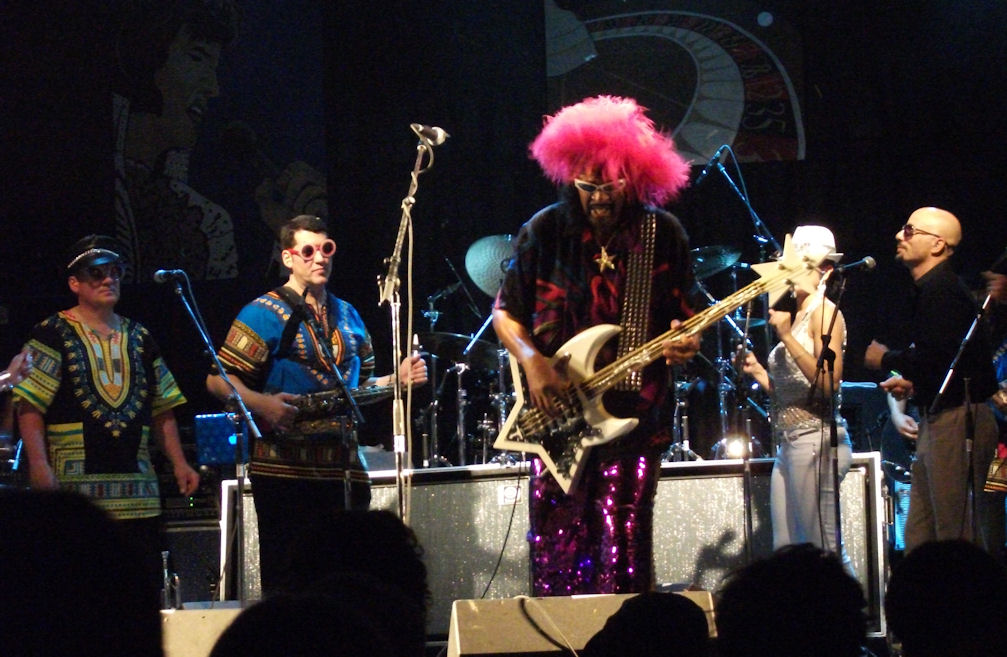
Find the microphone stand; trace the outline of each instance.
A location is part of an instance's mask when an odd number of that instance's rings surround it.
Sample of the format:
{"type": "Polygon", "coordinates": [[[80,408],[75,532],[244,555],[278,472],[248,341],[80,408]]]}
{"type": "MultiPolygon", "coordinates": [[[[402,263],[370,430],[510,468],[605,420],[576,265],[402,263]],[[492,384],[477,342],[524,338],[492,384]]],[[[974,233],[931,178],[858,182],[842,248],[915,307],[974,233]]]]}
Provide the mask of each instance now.
{"type": "MultiPolygon", "coordinates": [[[[966,499],[971,499],[971,512],[972,536],[974,540],[976,535],[976,503],[974,487],[974,466],[972,456],[974,437],[974,420],[969,392],[969,386],[970,378],[964,378],[965,392],[964,400],[966,412],[966,432],[965,441],[968,463],[968,475],[966,483],[966,499]]],[[[938,392],[928,410],[929,415],[935,415],[939,409],[940,403],[956,371],[959,361],[972,338],[978,325],[989,306],[991,301],[991,295],[987,294],[973,321],[961,342],[959,348],[948,369],[938,392]]],[[[997,263],[1001,262],[1003,258],[999,258],[997,263]]]]}
{"type": "MultiPolygon", "coordinates": [[[[756,231],[753,237],[760,246],[760,253],[763,262],[767,261],[765,251],[767,243],[772,246],[776,254],[782,254],[783,249],[752,206],[747,195],[747,190],[743,192],[735,183],[721,162],[717,162],[716,169],[725,179],[730,187],[746,207],[756,231]]],[[[768,322],[762,327],[766,344],[770,343],[770,329],[768,322]]],[[[762,313],[763,318],[768,318],[768,300],[764,297],[762,313]]],[[[729,146],[728,151],[741,179],[740,171],[733,151],[729,146]]],[[[744,182],[742,177],[742,186],[744,182]]]]}
{"type": "Polygon", "coordinates": [[[408,191],[401,203],[402,212],[398,231],[392,255],[386,261],[388,268],[386,275],[378,278],[379,294],[378,305],[388,302],[390,311],[392,342],[392,362],[395,369],[392,414],[393,446],[395,455],[397,502],[399,518],[405,521],[405,491],[404,462],[406,451],[406,434],[401,382],[397,372],[401,359],[401,340],[399,279],[398,270],[401,260],[401,253],[406,231],[412,225],[411,209],[415,202],[415,194],[418,188],[418,176],[433,166],[433,143],[421,136],[417,146],[417,155],[411,175],[408,191]],[[422,167],[424,157],[429,154],[429,161],[427,167],[422,167]]]}
{"type": "Polygon", "coordinates": [[[240,394],[229,377],[219,358],[200,315],[194,306],[195,302],[188,276],[183,273],[190,296],[193,297],[192,303],[183,291],[180,281],[176,279],[174,289],[203,342],[218,374],[231,391],[228,403],[238,411],[229,413],[235,425],[236,500],[234,513],[235,535],[235,542],[233,554],[231,543],[227,543],[225,562],[221,567],[226,568],[228,563],[236,563],[235,574],[236,589],[240,607],[244,609],[246,602],[246,594],[244,584],[244,484],[247,474],[245,455],[248,451],[249,432],[253,440],[261,440],[262,435],[240,394]]]}
{"type": "Polygon", "coordinates": [[[751,308],[750,303],[747,309],[743,335],[736,352],[734,367],[736,377],[733,383],[736,394],[736,420],[744,434],[743,471],[743,491],[745,518],[745,543],[746,563],[751,563],[753,554],[752,538],[754,533],[753,525],[752,494],[752,477],[750,460],[752,456],[754,438],[752,432],[752,424],[748,409],[749,395],[749,389],[744,384],[744,377],[742,365],[744,349],[748,340],[748,331],[750,326],[751,308]]]}
{"type": "MultiPolygon", "coordinates": [[[[931,415],[936,414],[942,399],[953,377],[963,353],[974,334],[978,324],[987,311],[992,299],[992,295],[988,293],[961,342],[958,350],[947,370],[945,377],[935,398],[928,411],[931,415]]],[[[976,536],[975,498],[973,488],[974,466],[972,460],[972,452],[974,437],[974,418],[972,414],[971,401],[969,393],[969,378],[964,378],[965,392],[964,400],[966,408],[966,446],[968,461],[968,479],[966,485],[966,491],[972,502],[972,537],[976,536]]],[[[996,270],[1007,258],[1007,249],[990,265],[990,270],[996,270]]]]}
{"type": "MultiPolygon", "coordinates": [[[[808,397],[809,406],[813,400],[823,371],[828,371],[828,397],[830,440],[831,474],[834,498],[834,530],[835,552],[842,560],[840,488],[838,449],[838,429],[836,399],[834,370],[836,354],[830,347],[832,334],[839,310],[839,305],[845,290],[846,278],[842,275],[837,296],[827,331],[821,336],[822,346],[816,365],[816,374],[809,388],[808,397]]],[[[823,292],[823,306],[825,297],[823,292]]]]}
{"type": "MultiPolygon", "coordinates": [[[[723,175],[731,188],[739,198],[745,205],[754,224],[757,232],[756,241],[764,241],[770,243],[778,253],[782,253],[782,248],[761,219],[752,206],[746,194],[742,192],[734,182],[723,165],[719,161],[716,165],[716,170],[723,175]]],[[[732,159],[734,158],[733,151],[728,150],[731,152],[732,159]]]]}
{"type": "MultiPolygon", "coordinates": [[[[308,290],[306,286],[301,298],[299,311],[304,319],[318,338],[321,360],[327,362],[333,373],[336,383],[336,387],[340,392],[341,396],[346,399],[352,418],[352,422],[349,428],[351,433],[355,433],[356,427],[365,423],[365,419],[356,401],[350,393],[339,369],[328,343],[328,338],[311,309],[307,307],[306,298],[308,290]]],[[[350,510],[352,489],[349,468],[349,453],[347,453],[347,462],[343,470],[344,510],[350,510]]],[[[342,441],[348,452],[350,448],[356,449],[356,441],[352,440],[347,443],[345,432],[341,437],[342,441]]],[[[344,423],[343,428],[344,433],[347,428],[344,423]]]]}

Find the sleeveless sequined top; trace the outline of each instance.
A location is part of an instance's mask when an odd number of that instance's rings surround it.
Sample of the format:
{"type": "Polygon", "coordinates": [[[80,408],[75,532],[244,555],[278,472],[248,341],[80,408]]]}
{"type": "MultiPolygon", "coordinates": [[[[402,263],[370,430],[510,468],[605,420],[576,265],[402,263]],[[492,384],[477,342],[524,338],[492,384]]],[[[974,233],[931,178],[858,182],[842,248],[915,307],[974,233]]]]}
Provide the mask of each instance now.
{"type": "MultiPolygon", "coordinates": [[[[780,341],[769,353],[767,370],[773,381],[772,410],[774,433],[778,438],[789,432],[822,427],[822,421],[828,419],[828,406],[820,393],[816,392],[812,403],[808,403],[809,382],[784,344],[780,341]]],[[[822,304],[823,294],[816,293],[804,314],[791,329],[796,340],[805,350],[814,355],[814,342],[810,329],[810,319],[815,310],[822,304]]],[[[835,407],[840,428],[846,424],[838,412],[841,406],[841,387],[837,381],[835,407]]],[[[825,317],[826,323],[831,318],[825,317]]]]}

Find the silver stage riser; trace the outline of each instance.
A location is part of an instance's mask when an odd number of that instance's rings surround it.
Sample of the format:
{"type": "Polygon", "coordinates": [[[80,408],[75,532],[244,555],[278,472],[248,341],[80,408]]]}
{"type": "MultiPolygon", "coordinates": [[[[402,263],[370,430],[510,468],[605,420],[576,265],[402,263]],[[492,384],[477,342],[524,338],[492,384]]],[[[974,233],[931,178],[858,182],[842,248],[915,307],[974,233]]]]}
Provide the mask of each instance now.
{"type": "MultiPolygon", "coordinates": [[[[428,631],[430,635],[446,635],[453,600],[494,598],[504,598],[529,594],[527,476],[525,468],[480,465],[414,471],[408,508],[410,523],[423,546],[432,598],[428,631]]],[[[659,585],[689,585],[715,591],[726,572],[745,563],[745,507],[742,494],[744,471],[743,462],[730,460],[664,464],[657,494],[654,523],[655,573],[659,585]]],[[[885,548],[884,502],[881,493],[880,454],[875,452],[854,454],[853,466],[841,487],[844,543],[867,599],[871,634],[881,635],[886,631],[882,606],[885,548]]],[[[755,459],[750,462],[752,480],[753,556],[770,555],[772,543],[769,515],[769,481],[772,459],[755,459]]],[[[247,601],[259,598],[260,589],[255,511],[249,495],[246,505],[244,582],[247,601]]],[[[373,472],[372,508],[398,511],[394,472],[373,472]]],[[[223,482],[223,526],[228,527],[234,505],[234,480],[223,482]]],[[[236,596],[226,579],[220,589],[236,596]]]]}

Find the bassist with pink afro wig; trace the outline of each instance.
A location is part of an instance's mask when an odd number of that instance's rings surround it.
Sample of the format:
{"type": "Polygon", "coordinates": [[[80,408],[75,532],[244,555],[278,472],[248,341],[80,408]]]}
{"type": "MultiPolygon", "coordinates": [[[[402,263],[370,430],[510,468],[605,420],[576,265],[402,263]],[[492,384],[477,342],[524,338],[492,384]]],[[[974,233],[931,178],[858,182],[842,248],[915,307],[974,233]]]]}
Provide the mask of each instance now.
{"type": "MultiPolygon", "coordinates": [[[[685,294],[694,286],[687,235],[676,217],[658,206],[675,198],[688,181],[689,166],[676,151],[672,139],[658,131],[634,99],[600,96],[566,107],[547,119],[529,150],[546,177],[560,186],[560,201],[540,210],[521,228],[494,310],[494,329],[525,374],[527,393],[511,415],[527,410],[553,420],[570,417],[571,379],[555,357],[566,342],[584,330],[606,323],[621,326],[622,332],[598,347],[594,367],[601,368],[693,315],[685,294]]],[[[556,422],[556,430],[526,451],[544,456],[534,460],[529,500],[533,594],[542,595],[642,592],[653,587],[653,506],[662,454],[671,440],[657,414],[665,393],[668,365],[684,363],[699,350],[698,336],[668,344],[664,359],[641,368],[603,395],[604,410],[618,418],[634,418],[639,423],[629,432],[605,443],[585,422],[556,422]]]]}

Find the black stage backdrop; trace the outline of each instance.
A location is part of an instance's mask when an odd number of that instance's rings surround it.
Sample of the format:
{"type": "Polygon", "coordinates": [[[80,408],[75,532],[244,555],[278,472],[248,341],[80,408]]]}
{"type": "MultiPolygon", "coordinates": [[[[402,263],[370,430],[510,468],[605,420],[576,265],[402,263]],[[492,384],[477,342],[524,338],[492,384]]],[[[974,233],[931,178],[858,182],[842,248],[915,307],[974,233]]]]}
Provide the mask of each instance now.
{"type": "MultiPolygon", "coordinates": [[[[637,95],[632,83],[605,77],[605,69],[587,69],[578,79],[547,78],[546,8],[541,3],[500,0],[276,3],[248,0],[238,38],[220,58],[220,96],[209,104],[191,164],[191,184],[222,191],[211,197],[232,214],[237,271],[224,279],[197,281],[196,294],[218,345],[239,306],[278,280],[268,268],[273,242],[252,201],[264,165],[253,150],[223,163],[217,161],[225,128],[241,120],[258,152],[281,168],[302,160],[327,178],[329,216],[339,248],[331,289],[357,306],[374,336],[380,371],[391,369],[388,307],[379,307],[376,280],[392,250],[417,151],[411,122],[440,126],[452,134],[421,179],[413,212],[412,310],[415,332],[429,332],[426,297],[456,281],[452,264],[463,277],[475,304],[459,291],[436,304],[442,314],[435,331],[468,334],[480,328],[492,302],[465,273],[465,252],[481,236],[514,234],[533,211],[556,198],[526,155],[526,147],[558,100],[572,103],[581,89],[637,95]]],[[[738,30],[753,35],[771,16],[788,27],[769,44],[792,66],[804,137],[799,155],[777,160],[742,156],[741,169],[753,208],[778,239],[799,222],[819,222],[831,226],[848,261],[872,254],[880,263],[874,274],[851,274],[842,305],[850,328],[845,379],[874,380],[857,362],[870,338],[899,344],[908,274],[892,259],[895,232],[912,210],[923,205],[943,205],[961,218],[966,239],[955,260],[962,274],[978,288],[978,276],[1007,246],[1003,181],[1007,7],[1001,2],[835,2],[796,0],[754,3],[724,1],[720,10],[738,30]]],[[[0,308],[0,358],[15,352],[33,323],[70,302],[61,273],[66,246],[88,231],[114,231],[115,200],[110,98],[121,36],[112,25],[128,2],[13,2],[3,9],[4,125],[0,308]]],[[[171,289],[144,282],[126,287],[121,310],[151,327],[190,399],[188,414],[218,409],[201,389],[205,364],[198,341],[171,289]]],[[[742,263],[759,260],[749,213],[721,177],[713,177],[669,207],[683,220],[695,247],[721,245],[740,250],[742,263]]],[[[568,11],[580,22],[611,15],[613,2],[557,2],[548,9],[568,11]]],[[[715,296],[725,296],[734,284],[725,272],[705,281],[715,296]]],[[[620,11],[666,10],[669,2],[617,2],[620,11]]],[[[388,443],[383,408],[377,407],[372,440],[388,443]]],[[[651,105],[662,95],[652,76],[637,93],[651,105]]],[[[686,70],[667,84],[680,94],[694,73],[686,70]]],[[[403,251],[403,326],[408,319],[407,270],[403,251]]],[[[674,111],[661,113],[661,123],[674,130],[674,111]]],[[[661,46],[687,70],[690,59],[661,46]]],[[[611,44],[599,44],[599,56],[614,56],[611,44]]],[[[709,1],[693,7],[714,13],[709,1]]]]}

